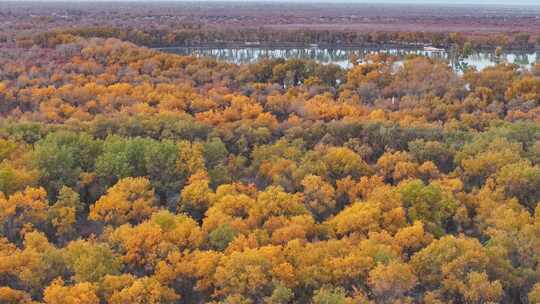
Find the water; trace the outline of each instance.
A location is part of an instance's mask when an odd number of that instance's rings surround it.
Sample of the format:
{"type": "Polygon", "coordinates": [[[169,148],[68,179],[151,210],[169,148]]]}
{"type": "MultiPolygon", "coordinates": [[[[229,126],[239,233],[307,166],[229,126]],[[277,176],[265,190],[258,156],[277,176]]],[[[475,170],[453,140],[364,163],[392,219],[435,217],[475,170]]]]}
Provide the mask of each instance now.
{"type": "Polygon", "coordinates": [[[263,58],[289,58],[312,59],[324,64],[336,64],[346,69],[351,66],[349,59],[352,53],[357,53],[362,60],[367,54],[386,53],[394,55],[402,58],[408,55],[419,55],[448,60],[456,70],[462,70],[467,67],[475,67],[480,70],[504,61],[517,64],[525,68],[529,68],[534,64],[540,60],[540,51],[534,52],[511,52],[505,53],[498,57],[492,52],[481,52],[475,53],[465,58],[459,57],[454,55],[450,52],[446,51],[439,52],[435,51],[426,51],[422,49],[400,48],[322,48],[318,47],[304,48],[275,48],[253,47],[219,48],[193,47],[173,47],[169,48],[161,48],[162,51],[185,55],[206,56],[238,64],[251,63],[263,58]]]}

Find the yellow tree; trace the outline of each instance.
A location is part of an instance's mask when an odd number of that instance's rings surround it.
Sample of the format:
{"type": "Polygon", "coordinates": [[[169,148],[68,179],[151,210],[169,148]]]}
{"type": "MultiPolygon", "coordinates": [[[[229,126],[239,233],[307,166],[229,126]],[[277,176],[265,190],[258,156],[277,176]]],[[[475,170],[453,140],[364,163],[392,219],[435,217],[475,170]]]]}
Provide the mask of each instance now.
{"type": "Polygon", "coordinates": [[[309,213],[304,205],[301,194],[293,194],[285,192],[281,187],[272,186],[265,189],[265,191],[260,192],[257,196],[256,202],[249,211],[249,222],[253,225],[259,225],[264,223],[265,221],[274,216],[285,216],[287,217],[309,213]]]}
{"type": "Polygon", "coordinates": [[[307,175],[302,181],[304,200],[309,210],[320,220],[322,220],[331,214],[334,210],[336,206],[335,197],[335,192],[334,188],[320,177],[315,175],[307,175]]]}
{"type": "Polygon", "coordinates": [[[409,153],[405,152],[397,151],[399,152],[385,152],[377,161],[377,166],[379,173],[385,180],[394,182],[398,182],[404,179],[416,177],[418,164],[413,162],[412,157],[409,153]]]}
{"type": "Polygon", "coordinates": [[[424,224],[420,221],[415,221],[412,226],[405,227],[399,230],[394,236],[395,241],[398,243],[406,257],[410,257],[414,253],[426,246],[432,241],[433,237],[428,233],[424,229],[424,224]]]}
{"type": "Polygon", "coordinates": [[[323,159],[329,169],[329,177],[334,180],[341,179],[350,176],[357,178],[371,173],[371,169],[361,157],[353,151],[344,147],[332,147],[324,154],[323,159]]]}
{"type": "Polygon", "coordinates": [[[209,186],[210,181],[205,171],[200,171],[190,177],[188,184],[182,189],[179,202],[178,200],[178,210],[187,212],[197,219],[200,219],[209,206],[212,199],[213,193],[209,186]]]}
{"type": "Polygon", "coordinates": [[[339,213],[331,219],[328,222],[334,230],[338,236],[345,236],[351,234],[357,234],[366,235],[370,232],[381,230],[380,226],[381,216],[382,216],[380,207],[376,204],[364,202],[356,202],[339,213]]]}
{"type": "Polygon", "coordinates": [[[127,273],[128,274],[112,275],[106,275],[102,278],[98,284],[98,293],[99,297],[103,300],[109,300],[113,294],[119,291],[132,285],[136,278],[134,275],[127,273]]]}
{"type": "Polygon", "coordinates": [[[0,161],[0,192],[4,192],[5,195],[10,195],[18,191],[24,190],[27,186],[34,186],[37,184],[39,177],[38,170],[30,170],[22,165],[26,163],[27,155],[19,156],[13,160],[8,160],[0,161]]]}
{"type": "Polygon", "coordinates": [[[32,227],[38,227],[46,222],[48,207],[47,194],[43,188],[27,188],[23,191],[14,193],[7,200],[0,192],[0,225],[2,225],[4,233],[9,239],[14,240],[22,233],[32,227]]]}
{"type": "Polygon", "coordinates": [[[75,225],[77,221],[77,214],[81,212],[83,208],[79,194],[70,188],[63,186],[60,191],[56,203],[49,208],[49,214],[48,212],[49,221],[56,231],[57,236],[63,239],[68,239],[76,234],[75,225]]]}
{"type": "Polygon", "coordinates": [[[528,295],[528,297],[529,303],[533,304],[537,304],[540,303],[540,283],[538,283],[533,286],[528,295]]]}
{"type": "Polygon", "coordinates": [[[62,273],[62,269],[57,269],[60,261],[56,258],[61,258],[56,249],[47,240],[45,236],[37,232],[30,232],[25,235],[24,249],[19,249],[4,238],[0,240],[0,281],[8,286],[12,286],[16,285],[21,287],[36,294],[52,279],[62,273]]]}
{"type": "Polygon", "coordinates": [[[43,299],[46,304],[99,304],[100,301],[96,293],[96,286],[90,283],[82,283],[76,284],[72,286],[65,286],[63,280],[57,279],[49,286],[44,290],[44,295],[43,299]]]}
{"type": "Polygon", "coordinates": [[[487,274],[484,272],[480,273],[476,272],[468,273],[467,281],[463,288],[462,293],[467,303],[477,304],[488,303],[497,303],[501,301],[503,295],[503,291],[502,284],[498,281],[490,281],[487,274]]]}
{"type": "Polygon", "coordinates": [[[40,232],[34,231],[25,234],[23,245],[24,249],[13,253],[6,261],[9,266],[11,274],[16,277],[26,288],[34,293],[40,292],[47,283],[65,272],[65,267],[60,250],[50,243],[45,235],[40,232]]]}
{"type": "Polygon", "coordinates": [[[311,215],[299,215],[288,218],[282,216],[270,218],[265,224],[263,228],[271,234],[271,239],[274,244],[285,244],[294,239],[306,240],[313,239],[318,231],[315,220],[311,215]]]}
{"type": "Polygon", "coordinates": [[[285,262],[281,254],[281,246],[267,246],[255,249],[248,249],[243,252],[235,252],[222,258],[214,276],[216,287],[216,294],[221,295],[228,295],[236,293],[248,296],[255,300],[268,296],[267,292],[272,285],[272,280],[282,273],[282,269],[279,265],[285,262]]]}
{"type": "Polygon", "coordinates": [[[136,280],[130,285],[116,292],[114,292],[108,300],[108,303],[113,304],[141,303],[156,304],[163,304],[174,303],[181,297],[171,289],[163,285],[153,277],[144,277],[136,280]]]}
{"type": "Polygon", "coordinates": [[[235,191],[231,193],[223,193],[226,186],[220,186],[217,190],[213,205],[209,208],[203,221],[202,227],[204,231],[210,234],[217,229],[225,225],[238,232],[247,233],[249,229],[249,224],[247,220],[250,210],[255,207],[256,201],[250,196],[245,194],[241,194],[235,191]]]}
{"type": "Polygon", "coordinates": [[[165,260],[159,262],[155,275],[156,279],[164,285],[172,287],[182,295],[186,301],[191,298],[197,298],[196,293],[207,294],[213,290],[215,282],[214,275],[224,254],[213,251],[204,251],[196,250],[192,252],[171,252],[165,260]]]}
{"type": "Polygon", "coordinates": [[[204,156],[204,146],[200,143],[191,143],[187,141],[183,141],[178,144],[179,151],[176,163],[176,168],[178,172],[180,172],[183,177],[186,178],[196,173],[201,170],[206,171],[205,161],[204,156]]]}
{"type": "Polygon", "coordinates": [[[201,244],[204,237],[197,223],[191,218],[185,215],[174,215],[167,211],[161,211],[154,214],[151,219],[136,226],[132,226],[128,224],[122,226],[113,231],[108,237],[111,244],[120,251],[123,260],[129,268],[141,271],[149,271],[153,269],[161,259],[165,259],[170,252],[175,251],[192,250],[198,248],[201,244]]]}
{"type": "Polygon", "coordinates": [[[449,300],[456,299],[461,299],[475,303],[483,303],[482,300],[490,301],[499,299],[501,294],[500,289],[501,285],[496,281],[490,281],[485,273],[490,270],[490,257],[487,250],[475,239],[470,239],[462,237],[458,238],[451,236],[447,236],[435,241],[414,255],[411,259],[411,265],[417,275],[423,289],[437,291],[445,298],[449,300]],[[471,287],[472,289],[479,288],[475,291],[470,291],[471,287]]]}
{"type": "Polygon", "coordinates": [[[379,265],[369,272],[369,276],[368,283],[372,291],[381,302],[391,303],[395,299],[403,296],[414,288],[417,283],[417,279],[413,271],[412,267],[404,263],[394,261],[386,265],[382,264],[379,265]]]}
{"type": "Polygon", "coordinates": [[[124,178],[112,187],[108,189],[106,194],[99,199],[90,209],[89,219],[98,221],[117,226],[127,223],[139,223],[148,218],[156,209],[156,201],[154,191],[148,179],[140,177],[141,178],[124,178]]]}
{"type": "Polygon", "coordinates": [[[13,289],[9,287],[0,287],[0,303],[9,304],[37,304],[37,302],[32,301],[31,296],[25,292],[20,290],[13,289]]]}

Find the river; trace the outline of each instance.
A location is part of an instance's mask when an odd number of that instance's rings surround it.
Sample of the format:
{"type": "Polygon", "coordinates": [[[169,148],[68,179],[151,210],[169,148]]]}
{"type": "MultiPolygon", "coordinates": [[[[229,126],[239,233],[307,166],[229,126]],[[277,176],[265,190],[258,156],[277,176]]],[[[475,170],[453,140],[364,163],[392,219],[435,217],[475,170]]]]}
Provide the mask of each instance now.
{"type": "Polygon", "coordinates": [[[423,49],[401,48],[328,48],[317,47],[295,48],[238,47],[230,48],[195,47],[171,47],[167,48],[160,48],[161,51],[185,55],[207,56],[221,60],[236,63],[251,63],[263,58],[292,58],[311,59],[326,64],[336,64],[344,68],[350,67],[349,58],[353,52],[359,55],[360,60],[368,54],[383,53],[388,53],[403,58],[408,55],[421,55],[434,58],[447,59],[456,70],[461,71],[468,67],[475,67],[480,70],[504,61],[517,64],[523,67],[531,67],[535,62],[540,61],[540,51],[518,52],[514,51],[510,52],[503,52],[502,56],[497,56],[492,52],[476,52],[464,58],[454,55],[448,51],[427,51],[423,49]]]}

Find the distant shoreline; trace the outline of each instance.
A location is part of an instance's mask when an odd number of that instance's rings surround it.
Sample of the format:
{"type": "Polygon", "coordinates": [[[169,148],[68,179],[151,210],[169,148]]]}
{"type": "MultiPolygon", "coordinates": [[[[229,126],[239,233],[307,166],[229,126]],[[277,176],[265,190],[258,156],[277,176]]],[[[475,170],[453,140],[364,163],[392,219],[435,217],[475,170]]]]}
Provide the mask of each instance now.
{"type": "MultiPolygon", "coordinates": [[[[236,49],[256,49],[260,48],[269,49],[296,49],[300,48],[305,49],[332,49],[347,50],[362,49],[373,50],[397,48],[397,49],[418,50],[422,50],[426,47],[430,47],[433,45],[420,43],[416,44],[372,44],[316,44],[294,43],[266,43],[254,44],[230,43],[223,42],[225,43],[208,43],[193,45],[161,46],[152,46],[148,48],[159,50],[170,50],[183,48],[186,49],[217,49],[221,48],[236,49]]],[[[536,52],[540,51],[540,47],[532,47],[528,48],[504,48],[503,51],[509,51],[519,53],[536,52]]],[[[489,47],[482,47],[480,48],[475,48],[474,51],[490,52],[495,50],[495,48],[489,47]]],[[[439,47],[446,52],[450,51],[450,47],[439,47]]]]}
{"type": "Polygon", "coordinates": [[[212,3],[235,4],[240,4],[244,5],[249,4],[277,4],[312,5],[380,5],[380,6],[391,5],[423,6],[452,7],[513,7],[524,8],[528,7],[539,8],[540,4],[536,3],[511,3],[505,2],[471,3],[468,1],[459,1],[455,2],[441,1],[423,1],[411,3],[410,0],[398,1],[400,0],[392,0],[377,2],[373,0],[364,1],[360,0],[340,0],[336,1],[326,0],[315,0],[311,2],[307,2],[300,0],[210,0],[157,0],[149,3],[148,0],[79,0],[75,1],[65,0],[0,0],[0,3],[36,3],[40,4],[47,3],[65,3],[69,4],[76,3],[83,3],[87,4],[96,3],[104,4],[111,3],[120,3],[124,4],[128,3],[145,4],[173,4],[177,3],[181,4],[198,3],[212,3]]]}

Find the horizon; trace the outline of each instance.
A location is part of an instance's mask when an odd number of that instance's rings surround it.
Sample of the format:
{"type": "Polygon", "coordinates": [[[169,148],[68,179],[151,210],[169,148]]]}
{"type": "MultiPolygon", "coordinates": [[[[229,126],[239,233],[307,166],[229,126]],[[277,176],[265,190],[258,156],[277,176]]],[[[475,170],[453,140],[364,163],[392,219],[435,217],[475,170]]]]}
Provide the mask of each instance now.
{"type": "Polygon", "coordinates": [[[192,0],[0,0],[5,3],[9,2],[16,3],[25,2],[30,3],[34,2],[39,3],[61,3],[65,2],[70,3],[78,2],[85,3],[116,3],[114,2],[125,3],[133,2],[140,3],[172,3],[176,2],[181,3],[207,3],[211,2],[220,3],[283,3],[306,4],[369,4],[373,5],[380,4],[398,4],[421,5],[436,5],[459,6],[466,6],[483,5],[494,6],[492,5],[509,7],[516,6],[540,6],[540,2],[536,0],[522,0],[509,3],[505,0],[474,0],[476,1],[460,0],[451,1],[445,0],[383,0],[379,1],[373,0],[340,0],[336,1],[326,0],[202,0],[198,1],[192,0]]]}

